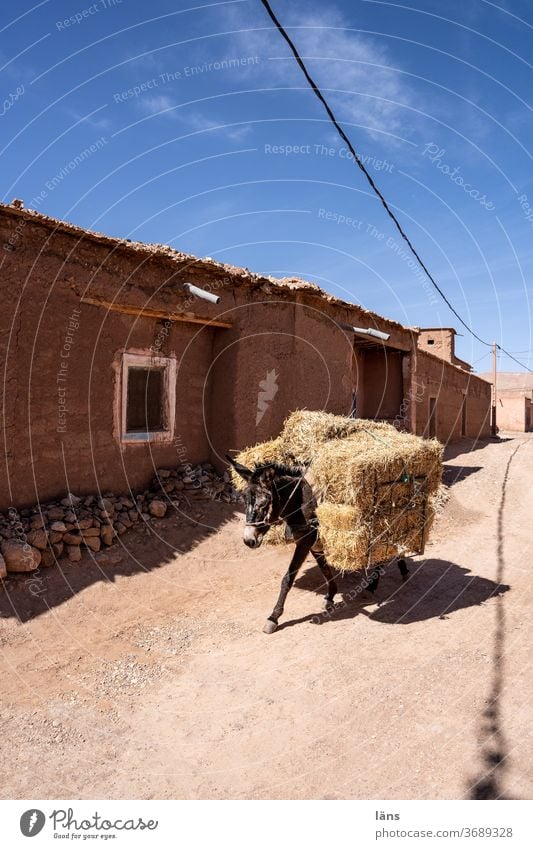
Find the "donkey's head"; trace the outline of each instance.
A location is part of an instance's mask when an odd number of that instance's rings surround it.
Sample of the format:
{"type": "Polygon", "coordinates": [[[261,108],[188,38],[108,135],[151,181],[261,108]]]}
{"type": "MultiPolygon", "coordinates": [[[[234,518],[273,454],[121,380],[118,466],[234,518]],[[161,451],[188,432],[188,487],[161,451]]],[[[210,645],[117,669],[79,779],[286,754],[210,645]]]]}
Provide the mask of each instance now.
{"type": "Polygon", "coordinates": [[[247,485],[244,491],[245,509],[245,524],[243,540],[246,545],[252,548],[256,548],[260,546],[266,533],[273,522],[277,521],[279,508],[276,490],[273,484],[276,473],[276,467],[271,464],[260,466],[253,470],[246,467],[226,455],[228,460],[237,473],[246,481],[247,485]]]}

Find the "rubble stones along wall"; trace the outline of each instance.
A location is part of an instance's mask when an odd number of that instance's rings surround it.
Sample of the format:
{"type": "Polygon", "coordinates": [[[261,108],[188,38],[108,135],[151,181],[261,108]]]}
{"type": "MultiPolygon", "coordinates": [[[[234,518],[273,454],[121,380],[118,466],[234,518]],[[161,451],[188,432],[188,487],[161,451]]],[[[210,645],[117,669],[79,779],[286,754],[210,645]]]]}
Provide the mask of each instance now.
{"type": "Polygon", "coordinates": [[[197,499],[208,499],[235,503],[242,497],[233,489],[228,472],[219,477],[210,463],[196,464],[184,463],[173,469],[159,469],[149,488],[136,494],[118,495],[106,491],[102,496],[91,495],[82,497],[69,493],[62,499],[19,511],[13,508],[0,515],[0,578],[5,577],[6,572],[32,572],[41,566],[49,567],[64,556],[74,562],[81,561],[83,548],[95,553],[114,544],[116,538],[136,524],[148,522],[155,518],[162,518],[170,511],[180,509],[184,514],[197,499]]]}

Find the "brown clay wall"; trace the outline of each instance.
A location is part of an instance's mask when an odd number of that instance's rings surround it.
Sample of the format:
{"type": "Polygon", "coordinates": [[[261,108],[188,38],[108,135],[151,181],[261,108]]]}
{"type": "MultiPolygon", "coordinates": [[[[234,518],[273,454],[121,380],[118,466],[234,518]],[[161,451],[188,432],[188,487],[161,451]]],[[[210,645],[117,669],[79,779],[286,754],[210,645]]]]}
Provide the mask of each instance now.
{"type": "Polygon", "coordinates": [[[469,372],[471,371],[471,367],[469,363],[459,358],[455,354],[455,331],[450,328],[435,328],[433,329],[421,329],[419,333],[418,342],[418,347],[423,350],[462,368],[469,372]]]}
{"type": "MultiPolygon", "coordinates": [[[[0,243],[10,247],[2,252],[3,309],[0,316],[0,356],[7,377],[2,389],[5,466],[0,481],[0,509],[49,500],[69,490],[79,494],[142,488],[152,477],[155,468],[210,459],[221,469],[225,452],[277,435],[286,415],[296,408],[324,409],[336,413],[350,412],[354,385],[353,334],[339,329],[338,323],[380,327],[391,333],[390,344],[409,352],[413,344],[412,332],[363,311],[330,301],[306,285],[281,286],[215,266],[149,254],[141,249],[114,245],[87,235],[55,229],[36,219],[27,220],[0,209],[0,243]],[[173,444],[120,444],[116,431],[116,379],[122,351],[148,352],[153,346],[159,355],[177,357],[176,422],[173,444]],[[229,330],[122,314],[79,302],[82,295],[123,303],[219,318],[233,323],[229,330]],[[218,306],[190,299],[179,284],[185,280],[215,291],[222,297],[218,306]],[[60,421],[57,374],[65,370],[66,417],[60,421]],[[70,335],[68,357],[61,354],[70,335]]],[[[401,393],[401,385],[389,387],[384,395],[401,393]]]]}
{"type": "Polygon", "coordinates": [[[523,432],[527,430],[529,425],[529,413],[530,401],[523,394],[511,393],[498,393],[496,412],[496,418],[498,430],[523,432]]]}
{"type": "Polygon", "coordinates": [[[451,363],[454,352],[454,335],[452,330],[447,328],[436,328],[434,329],[421,329],[418,341],[419,348],[428,352],[451,363]]]}
{"type": "Polygon", "coordinates": [[[290,295],[265,299],[252,293],[236,292],[236,308],[230,316],[235,326],[229,331],[216,331],[210,395],[209,433],[212,440],[211,460],[218,466],[225,462],[224,455],[228,450],[234,450],[277,436],[286,416],[296,408],[322,409],[341,414],[348,414],[351,406],[352,380],[351,365],[352,339],[334,325],[330,316],[290,295]]]}
{"type": "MultiPolygon", "coordinates": [[[[209,384],[209,435],[212,452],[209,459],[220,469],[225,463],[224,454],[229,450],[239,450],[246,446],[277,436],[286,416],[296,408],[321,409],[346,416],[352,407],[352,393],[357,383],[357,369],[354,364],[353,333],[340,328],[339,323],[363,327],[378,326],[390,333],[389,344],[410,351],[413,344],[413,334],[406,329],[384,321],[374,323],[374,317],[357,307],[346,307],[328,302],[323,297],[298,290],[272,291],[266,298],[264,291],[240,285],[235,280],[223,293],[223,300],[219,307],[221,317],[234,323],[231,330],[215,331],[213,364],[209,384]],[[226,306],[227,312],[221,312],[223,302],[226,306]]],[[[403,381],[400,368],[399,375],[396,369],[385,394],[387,404],[392,409],[401,398],[403,381]]],[[[210,281],[206,278],[197,285],[206,285],[210,281]]]]}
{"type": "Polygon", "coordinates": [[[461,438],[461,408],[463,393],[466,392],[467,403],[466,436],[473,438],[490,436],[490,421],[491,389],[490,384],[419,349],[416,356],[416,363],[414,369],[414,378],[416,382],[415,415],[415,430],[418,435],[428,435],[429,399],[434,396],[437,400],[436,406],[437,436],[443,442],[454,441],[461,438]]]}
{"type": "MultiPolygon", "coordinates": [[[[77,244],[75,238],[58,234],[51,238],[42,227],[25,226],[12,251],[3,252],[2,276],[3,306],[0,317],[0,358],[7,377],[3,399],[5,438],[2,451],[4,467],[0,479],[0,510],[12,505],[23,506],[46,500],[70,490],[78,494],[110,490],[124,493],[130,486],[140,488],[153,476],[153,468],[174,465],[181,460],[198,461],[207,458],[208,448],[202,417],[203,388],[211,357],[214,330],[202,329],[197,325],[175,324],[166,330],[160,321],[108,312],[102,308],[82,304],[72,287],[82,289],[91,282],[112,297],[128,278],[130,288],[149,285],[155,289],[166,281],[168,271],[154,263],[139,269],[136,260],[115,254],[111,271],[97,267],[108,254],[108,249],[77,244]],[[147,352],[156,343],[163,357],[174,353],[179,359],[176,400],[176,444],[161,445],[147,444],[121,446],[114,433],[115,371],[113,362],[124,348],[147,352]],[[64,387],[67,411],[63,420],[59,420],[59,386],[64,387]],[[60,372],[66,377],[62,384],[56,379],[60,372]]],[[[3,243],[14,222],[1,218],[0,238],[3,243]]]]}
{"type": "MultiPolygon", "coordinates": [[[[531,396],[533,392],[533,374],[528,372],[506,372],[498,371],[497,376],[497,386],[498,392],[505,394],[510,391],[515,392],[522,392],[531,396]]],[[[492,383],[493,376],[492,372],[479,373],[479,376],[492,383]]]]}

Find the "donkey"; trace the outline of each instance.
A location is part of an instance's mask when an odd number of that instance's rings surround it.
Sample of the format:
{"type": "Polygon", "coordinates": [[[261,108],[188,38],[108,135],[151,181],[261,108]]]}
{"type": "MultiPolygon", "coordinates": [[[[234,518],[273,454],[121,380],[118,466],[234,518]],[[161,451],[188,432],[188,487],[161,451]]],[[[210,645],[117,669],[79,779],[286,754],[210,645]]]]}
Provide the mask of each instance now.
{"type": "MultiPolygon", "coordinates": [[[[227,459],[234,469],[247,483],[245,494],[245,524],[243,542],[251,548],[258,548],[269,529],[280,521],[284,521],[286,539],[295,541],[295,550],[287,571],[282,580],[279,598],[263,629],[266,634],[274,633],[284,609],[285,601],[300,568],[309,553],[313,555],[325,579],[327,589],[323,604],[328,611],[334,610],[334,600],[337,590],[331,567],[327,561],[318,537],[318,520],[316,516],[316,502],[305,467],[270,463],[257,466],[252,470],[237,462],[227,454],[227,459]]],[[[370,574],[366,589],[373,595],[376,591],[382,570],[376,567],[370,574]]],[[[407,580],[409,573],[404,557],[399,557],[397,564],[403,581],[407,580]]]]}
{"type": "Polygon", "coordinates": [[[286,523],[286,538],[295,540],[295,550],[286,573],[282,580],[279,598],[263,629],[264,633],[271,634],[277,629],[279,619],[283,612],[286,598],[293,584],[299,569],[309,553],[313,555],[325,579],[327,589],[324,601],[326,609],[332,609],[337,587],[318,538],[318,522],[315,512],[316,505],[310,485],[305,479],[306,468],[277,464],[262,464],[252,470],[233,460],[230,456],[225,455],[235,471],[248,483],[245,492],[245,524],[243,542],[251,548],[258,548],[271,526],[282,520],[286,523]]]}

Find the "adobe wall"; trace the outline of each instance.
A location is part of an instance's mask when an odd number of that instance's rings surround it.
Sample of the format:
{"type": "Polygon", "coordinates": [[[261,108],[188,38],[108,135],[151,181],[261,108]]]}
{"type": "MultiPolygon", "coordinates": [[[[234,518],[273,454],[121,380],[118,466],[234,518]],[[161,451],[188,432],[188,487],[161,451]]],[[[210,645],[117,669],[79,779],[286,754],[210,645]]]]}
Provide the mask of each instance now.
{"type": "Polygon", "coordinates": [[[437,400],[437,438],[443,442],[459,440],[461,436],[461,408],[463,392],[466,392],[467,406],[466,436],[472,438],[486,437],[490,435],[491,386],[486,382],[423,351],[418,349],[414,371],[414,380],[416,384],[416,397],[414,403],[415,415],[414,428],[417,435],[428,435],[429,399],[434,396],[437,400]]]}
{"type": "MultiPolygon", "coordinates": [[[[139,265],[134,259],[115,254],[107,268],[97,267],[109,250],[79,243],[71,236],[56,234],[51,239],[45,229],[32,224],[22,228],[12,251],[3,252],[2,280],[3,308],[0,312],[0,362],[5,363],[7,379],[2,400],[5,413],[2,451],[4,467],[0,479],[0,510],[12,505],[23,506],[53,498],[70,490],[78,494],[102,491],[126,492],[129,486],[140,488],[151,479],[155,467],[176,465],[180,460],[200,461],[207,457],[208,446],[203,425],[202,402],[204,384],[211,357],[214,331],[179,323],[167,328],[157,320],[123,315],[81,303],[74,289],[82,290],[91,281],[112,297],[126,280],[130,292],[138,285],[159,287],[169,272],[156,264],[139,265]],[[147,351],[155,344],[164,356],[174,354],[182,361],[178,371],[176,409],[176,445],[120,445],[114,435],[115,373],[112,362],[123,348],[147,351]],[[60,387],[68,411],[59,419],[60,387]],[[60,372],[65,379],[58,382],[60,372]]],[[[0,243],[6,243],[8,232],[13,236],[13,219],[0,216],[0,243]]]]}
{"type": "MultiPolygon", "coordinates": [[[[226,466],[225,453],[277,435],[286,415],[298,406],[346,414],[351,410],[354,379],[352,358],[353,334],[339,328],[337,322],[367,327],[377,318],[361,309],[338,304],[305,285],[278,286],[231,270],[188,261],[183,264],[136,248],[125,248],[40,223],[0,211],[0,244],[11,248],[2,252],[3,309],[0,316],[0,359],[5,365],[5,471],[0,480],[0,510],[49,500],[69,490],[77,494],[140,489],[153,477],[154,468],[211,459],[219,469],[226,466]],[[175,437],[172,444],[120,444],[116,431],[116,383],[122,351],[150,352],[178,358],[175,437]],[[104,308],[80,303],[80,297],[85,294],[110,301],[217,317],[231,322],[231,329],[206,328],[198,324],[174,323],[110,312],[104,308]],[[185,280],[222,295],[218,306],[191,299],[178,284],[185,280]],[[60,419],[60,403],[64,398],[66,413],[60,419]]],[[[411,332],[379,318],[379,325],[391,333],[390,344],[409,352],[414,341],[411,332]]]]}
{"type": "MultiPolygon", "coordinates": [[[[225,465],[224,454],[277,436],[286,416],[296,408],[319,409],[348,416],[352,407],[352,395],[357,383],[357,370],[354,366],[353,333],[340,328],[339,323],[366,327],[374,325],[373,316],[356,306],[344,307],[309,291],[274,289],[265,297],[265,291],[242,285],[236,280],[229,284],[230,291],[225,290],[219,308],[220,317],[233,322],[232,330],[216,331],[209,385],[209,436],[211,444],[211,460],[218,469],[225,465]]],[[[411,331],[380,319],[378,324],[390,334],[389,344],[410,352],[413,343],[411,331]]],[[[403,387],[400,369],[398,386],[389,380],[385,393],[385,408],[395,409],[403,387]]],[[[206,277],[199,285],[210,284],[206,277]]],[[[401,355],[393,354],[400,361],[401,355]]]]}
{"type": "MultiPolygon", "coordinates": [[[[497,376],[497,386],[498,392],[506,393],[510,391],[515,392],[522,392],[527,393],[530,397],[533,392],[533,374],[529,372],[508,372],[498,371],[497,376]]],[[[479,376],[490,382],[493,380],[493,372],[479,373],[479,376]]]]}
{"type": "Polygon", "coordinates": [[[434,328],[432,329],[422,329],[419,331],[418,344],[419,349],[423,350],[449,362],[469,372],[473,370],[470,364],[456,356],[455,351],[455,331],[450,328],[434,328]]]}
{"type": "Polygon", "coordinates": [[[515,394],[498,393],[496,412],[497,429],[505,431],[512,431],[523,432],[528,429],[529,421],[529,413],[530,401],[523,395],[515,394]]]}
{"type": "Polygon", "coordinates": [[[432,329],[421,329],[419,334],[418,343],[419,348],[433,354],[433,355],[451,362],[454,352],[454,334],[452,330],[447,328],[436,328],[432,329]]]}
{"type": "Polygon", "coordinates": [[[218,467],[225,464],[225,453],[277,436],[286,416],[296,408],[321,409],[346,415],[350,412],[352,393],[352,338],[336,326],[329,315],[302,301],[297,294],[280,295],[269,300],[255,294],[238,291],[234,293],[236,304],[232,311],[225,315],[235,324],[231,330],[217,331],[215,337],[213,365],[209,386],[210,396],[209,435],[212,443],[210,460],[218,467]]]}

